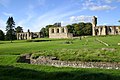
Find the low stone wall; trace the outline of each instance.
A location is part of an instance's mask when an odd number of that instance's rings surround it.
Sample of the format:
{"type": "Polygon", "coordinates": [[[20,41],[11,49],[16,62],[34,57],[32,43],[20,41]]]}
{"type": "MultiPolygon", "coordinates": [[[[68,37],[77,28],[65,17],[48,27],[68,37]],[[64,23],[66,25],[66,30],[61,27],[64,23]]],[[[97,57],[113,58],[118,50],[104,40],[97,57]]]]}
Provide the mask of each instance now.
{"type": "Polygon", "coordinates": [[[47,57],[40,57],[36,59],[30,59],[30,64],[37,64],[46,65],[60,67],[68,67],[81,68],[97,68],[110,69],[120,69],[120,63],[114,62],[115,63],[107,62],[87,62],[73,61],[65,61],[55,60],[51,60],[47,57]]]}

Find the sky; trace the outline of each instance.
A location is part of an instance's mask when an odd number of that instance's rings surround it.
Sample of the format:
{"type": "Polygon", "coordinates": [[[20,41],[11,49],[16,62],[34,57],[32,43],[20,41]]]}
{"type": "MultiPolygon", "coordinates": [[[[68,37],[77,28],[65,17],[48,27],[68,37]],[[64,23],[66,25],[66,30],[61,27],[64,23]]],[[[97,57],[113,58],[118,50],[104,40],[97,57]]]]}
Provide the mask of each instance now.
{"type": "Polygon", "coordinates": [[[0,0],[0,30],[1,28],[4,32],[6,27],[6,22],[9,16],[12,16],[14,19],[16,26],[16,27],[19,26],[23,27],[24,32],[25,32],[29,29],[34,32],[39,32],[41,28],[45,27],[46,25],[53,24],[57,22],[61,22],[63,26],[74,23],[83,22],[91,22],[91,20],[92,16],[96,16],[98,19],[98,24],[96,25],[120,25],[120,23],[117,21],[120,20],[120,0],[0,0]]]}

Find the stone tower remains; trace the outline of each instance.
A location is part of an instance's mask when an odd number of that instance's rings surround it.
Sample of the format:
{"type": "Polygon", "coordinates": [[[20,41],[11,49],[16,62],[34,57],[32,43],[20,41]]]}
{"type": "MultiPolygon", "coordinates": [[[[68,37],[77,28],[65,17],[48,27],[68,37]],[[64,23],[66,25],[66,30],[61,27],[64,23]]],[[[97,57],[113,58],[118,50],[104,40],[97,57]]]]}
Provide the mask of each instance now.
{"type": "Polygon", "coordinates": [[[97,17],[93,16],[92,19],[92,35],[95,36],[95,31],[97,24],[97,17]]]}

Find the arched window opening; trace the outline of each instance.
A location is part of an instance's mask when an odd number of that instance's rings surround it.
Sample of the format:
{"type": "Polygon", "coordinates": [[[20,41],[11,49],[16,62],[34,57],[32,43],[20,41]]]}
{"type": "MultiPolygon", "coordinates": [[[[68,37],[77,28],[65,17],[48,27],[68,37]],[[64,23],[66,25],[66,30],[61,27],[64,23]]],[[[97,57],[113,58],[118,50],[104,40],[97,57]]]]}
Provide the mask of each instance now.
{"type": "Polygon", "coordinates": [[[54,33],[54,29],[52,29],[51,33],[54,33]]]}
{"type": "Polygon", "coordinates": [[[57,33],[59,33],[59,29],[57,29],[57,33]]]}
{"type": "Polygon", "coordinates": [[[64,33],[64,28],[62,28],[62,33],[64,33]]]}

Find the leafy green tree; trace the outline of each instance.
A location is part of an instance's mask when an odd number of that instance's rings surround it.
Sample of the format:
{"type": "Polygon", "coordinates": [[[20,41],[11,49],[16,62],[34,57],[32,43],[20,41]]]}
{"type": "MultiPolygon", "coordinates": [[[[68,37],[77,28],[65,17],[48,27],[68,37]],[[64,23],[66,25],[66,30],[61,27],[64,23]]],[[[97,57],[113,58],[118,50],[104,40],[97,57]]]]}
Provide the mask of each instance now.
{"type": "Polygon", "coordinates": [[[15,27],[16,33],[20,33],[24,31],[23,30],[22,27],[18,26],[16,29],[15,27]]]}
{"type": "Polygon", "coordinates": [[[84,31],[84,35],[92,35],[92,24],[90,23],[86,23],[83,31],[84,31]]]}
{"type": "Polygon", "coordinates": [[[65,26],[68,28],[68,32],[70,33],[74,33],[74,26],[70,25],[65,26]]]}
{"type": "Polygon", "coordinates": [[[71,25],[67,25],[66,27],[68,28],[68,32],[71,33],[73,33],[74,36],[81,36],[88,35],[92,35],[92,24],[90,23],[85,23],[81,22],[83,23],[75,23],[71,25]]]}
{"type": "Polygon", "coordinates": [[[0,31],[0,40],[4,40],[5,38],[4,32],[1,30],[0,31]]]}
{"type": "Polygon", "coordinates": [[[15,23],[13,19],[13,17],[9,17],[6,23],[7,24],[6,29],[6,30],[8,34],[9,35],[5,35],[10,38],[9,39],[11,42],[12,43],[14,33],[15,34],[14,30],[15,32],[14,27],[15,29],[15,23]]]}
{"type": "Polygon", "coordinates": [[[44,36],[42,37],[46,37],[46,29],[44,28],[43,27],[40,31],[40,33],[44,36]]]}
{"type": "MultiPolygon", "coordinates": [[[[8,30],[5,36],[5,40],[11,40],[11,36],[10,38],[11,34],[11,30],[8,30]]],[[[14,29],[12,29],[12,33],[13,31],[12,36],[12,40],[16,40],[17,38],[16,37],[16,33],[14,29]]]]}
{"type": "Polygon", "coordinates": [[[52,27],[57,27],[53,25],[47,25],[46,27],[41,29],[40,32],[45,36],[43,37],[48,37],[49,35],[49,28],[52,27]]]}

